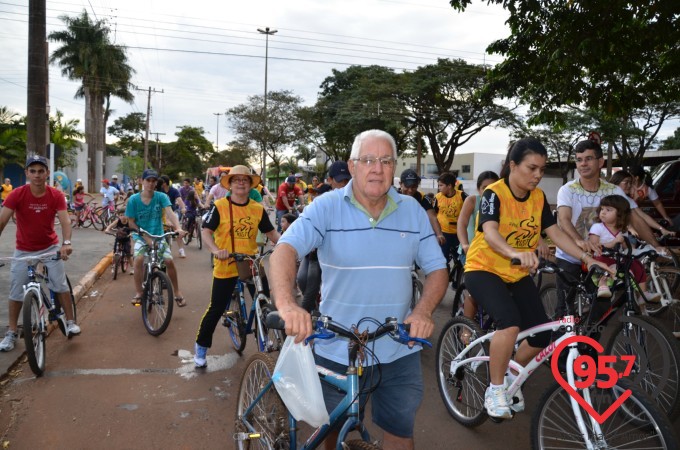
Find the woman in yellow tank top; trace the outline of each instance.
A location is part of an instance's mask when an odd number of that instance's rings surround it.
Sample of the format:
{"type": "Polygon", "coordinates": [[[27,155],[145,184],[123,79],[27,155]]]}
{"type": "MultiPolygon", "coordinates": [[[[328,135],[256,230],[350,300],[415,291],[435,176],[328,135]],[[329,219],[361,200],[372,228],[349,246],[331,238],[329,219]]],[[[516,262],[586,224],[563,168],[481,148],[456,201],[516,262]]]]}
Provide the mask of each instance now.
{"type": "MultiPolygon", "coordinates": [[[[545,171],[547,152],[544,146],[535,138],[524,138],[516,142],[509,151],[503,178],[487,187],[482,196],[479,213],[476,234],[468,250],[465,271],[467,288],[480,305],[494,318],[498,330],[492,339],[490,346],[490,367],[491,385],[486,391],[485,406],[490,417],[510,418],[513,412],[524,410],[524,401],[520,391],[516,395],[518,401],[514,404],[507,398],[506,387],[515,375],[508,371],[508,365],[518,333],[522,330],[547,322],[537,289],[529,275],[538,265],[538,258],[535,253],[541,232],[545,231],[555,244],[588,265],[597,264],[604,266],[582,251],[556,224],[543,191],[537,187],[545,171]],[[522,265],[516,266],[509,264],[513,258],[520,260],[522,265]]],[[[542,333],[523,341],[515,355],[515,360],[524,366],[543,348],[549,344],[550,333],[542,333]]]]}

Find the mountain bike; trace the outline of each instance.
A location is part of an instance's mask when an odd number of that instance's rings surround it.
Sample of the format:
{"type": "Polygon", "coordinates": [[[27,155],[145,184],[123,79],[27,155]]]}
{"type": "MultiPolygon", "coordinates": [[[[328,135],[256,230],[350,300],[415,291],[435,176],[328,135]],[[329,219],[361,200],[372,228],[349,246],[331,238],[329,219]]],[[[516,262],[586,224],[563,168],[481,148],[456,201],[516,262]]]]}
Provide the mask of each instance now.
{"type": "MultiPolygon", "coordinates": [[[[597,376],[585,372],[584,365],[588,361],[600,361],[583,352],[580,342],[585,332],[583,324],[569,311],[563,318],[519,332],[516,343],[538,333],[549,331],[562,335],[544,349],[524,367],[511,359],[510,368],[517,372],[517,377],[507,389],[509,399],[517,403],[516,394],[532,373],[552,356],[553,373],[559,372],[561,379],[546,391],[532,417],[531,436],[532,447],[536,449],[553,448],[581,448],[594,449],[631,448],[631,440],[634,447],[676,449],[678,442],[668,419],[639,387],[628,380],[633,365],[620,372],[610,367],[597,376]],[[602,415],[609,411],[611,416],[599,422],[593,412],[602,415]],[[566,352],[566,358],[559,358],[553,353],[558,349],[566,352]],[[618,399],[623,403],[612,412],[608,409],[618,399]],[[572,398],[569,391],[576,395],[572,398]]],[[[456,317],[449,321],[440,335],[437,346],[436,369],[439,390],[448,412],[458,422],[467,427],[476,427],[488,418],[484,404],[485,392],[490,383],[489,356],[489,344],[496,332],[485,333],[472,321],[464,317],[456,317]],[[459,338],[464,330],[471,334],[471,341],[468,345],[459,338]]]]}
{"type": "MultiPolygon", "coordinates": [[[[655,251],[650,245],[633,251],[628,245],[625,249],[602,249],[603,254],[616,258],[617,275],[611,288],[613,295],[611,301],[597,298],[597,287],[593,280],[593,274],[589,272],[576,279],[558,269],[556,273],[570,289],[565,296],[568,305],[576,305],[575,315],[585,326],[586,335],[598,340],[611,319],[621,310],[621,314],[613,324],[613,331],[604,346],[606,353],[618,355],[636,355],[636,364],[633,369],[635,373],[641,375],[634,380],[644,391],[650,395],[657,405],[672,421],[680,415],[680,346],[677,340],[658,319],[642,315],[644,310],[637,302],[637,294],[644,297],[629,271],[633,260],[655,255],[655,251]]],[[[556,314],[549,304],[557,300],[557,289],[554,283],[547,283],[541,288],[540,295],[548,316],[553,320],[557,320],[556,314]]],[[[644,305],[654,305],[651,301],[644,305]]]]}
{"type": "Polygon", "coordinates": [[[264,258],[274,251],[270,249],[261,255],[250,255],[239,253],[229,254],[237,261],[244,261],[250,263],[252,278],[255,288],[255,295],[249,314],[246,309],[246,302],[244,290],[246,282],[238,280],[231,300],[227,305],[223,318],[223,324],[228,330],[233,347],[240,356],[245,348],[247,334],[256,334],[258,352],[273,352],[281,349],[285,339],[283,331],[268,328],[265,323],[265,319],[269,313],[276,309],[264,292],[263,280],[264,276],[262,263],[264,258]]]}
{"type": "Polygon", "coordinates": [[[78,223],[81,227],[87,228],[91,226],[96,229],[102,231],[105,227],[99,214],[96,213],[97,204],[92,201],[88,201],[83,210],[79,212],[78,219],[78,223]]]}
{"type": "MultiPolygon", "coordinates": [[[[330,423],[317,428],[306,438],[298,435],[299,429],[297,422],[286,408],[275,388],[272,380],[275,364],[274,359],[267,353],[258,353],[250,357],[241,378],[237,400],[234,438],[238,449],[274,449],[305,450],[317,448],[333,429],[339,430],[337,449],[358,449],[368,450],[381,448],[372,442],[368,431],[362,422],[360,413],[363,409],[364,401],[359,401],[359,397],[363,392],[359,375],[363,367],[359,354],[371,354],[369,343],[385,335],[405,345],[412,341],[422,345],[432,346],[427,340],[408,337],[407,325],[398,323],[395,318],[388,318],[382,323],[374,319],[363,319],[350,329],[334,321],[328,316],[311,315],[315,333],[306,340],[341,338],[348,340],[348,368],[346,373],[339,373],[317,366],[319,377],[345,394],[344,398],[330,414],[330,423]],[[366,321],[379,325],[371,332],[357,329],[366,321]],[[358,431],[360,439],[348,439],[350,431],[358,431]]],[[[267,316],[267,327],[283,331],[285,325],[276,311],[267,316]]],[[[362,380],[370,380],[372,375],[365,373],[362,380]]],[[[375,385],[363,389],[374,390],[375,385]]],[[[376,361],[375,368],[381,364],[376,361]]]]}
{"type": "Polygon", "coordinates": [[[174,303],[174,295],[173,288],[170,278],[165,272],[165,265],[162,255],[162,246],[166,238],[179,235],[174,231],[168,232],[161,235],[153,235],[140,228],[137,232],[140,236],[146,236],[152,240],[151,246],[145,240],[143,249],[145,253],[141,305],[143,322],[146,329],[152,336],[159,336],[166,330],[171,320],[174,303]]]}
{"type": "MultiPolygon", "coordinates": [[[[48,278],[48,273],[45,265],[41,268],[36,265],[41,261],[50,259],[55,260],[61,259],[60,252],[19,258],[6,258],[12,260],[20,259],[29,261],[27,269],[29,281],[23,288],[23,304],[22,308],[23,328],[23,335],[28,363],[35,376],[40,376],[45,372],[46,358],[46,339],[49,332],[48,325],[55,322],[62,333],[69,339],[73,336],[66,334],[66,317],[57,295],[51,290],[45,290],[48,278]]],[[[66,275],[73,312],[73,320],[77,322],[77,313],[74,295],[70,281],[66,275]]]]}

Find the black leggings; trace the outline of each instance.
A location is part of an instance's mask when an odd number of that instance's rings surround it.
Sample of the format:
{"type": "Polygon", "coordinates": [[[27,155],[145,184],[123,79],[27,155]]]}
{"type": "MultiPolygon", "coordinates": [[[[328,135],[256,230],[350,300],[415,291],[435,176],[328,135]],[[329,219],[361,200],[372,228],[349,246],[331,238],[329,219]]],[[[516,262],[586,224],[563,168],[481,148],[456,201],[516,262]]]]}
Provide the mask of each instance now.
{"type": "Polygon", "coordinates": [[[232,299],[232,294],[236,285],[237,277],[223,279],[217,278],[213,278],[210,303],[201,320],[198,331],[196,341],[201,346],[211,348],[213,335],[219,321],[225,311],[228,303],[232,299]]]}
{"type": "MultiPolygon", "coordinates": [[[[494,320],[497,330],[513,327],[518,327],[523,330],[548,322],[548,318],[541,303],[539,293],[531,277],[527,276],[514,283],[506,283],[498,275],[484,271],[465,272],[465,284],[471,295],[480,306],[485,309],[494,320]]],[[[541,348],[545,347],[551,342],[551,331],[546,331],[526,339],[532,347],[541,348]]]]}

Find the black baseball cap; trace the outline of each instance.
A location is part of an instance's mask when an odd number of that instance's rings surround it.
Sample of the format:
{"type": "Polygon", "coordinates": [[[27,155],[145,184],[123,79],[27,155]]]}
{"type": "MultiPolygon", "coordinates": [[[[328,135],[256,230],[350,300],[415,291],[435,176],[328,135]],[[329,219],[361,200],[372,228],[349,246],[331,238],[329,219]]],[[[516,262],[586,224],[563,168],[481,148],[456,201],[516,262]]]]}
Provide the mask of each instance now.
{"type": "Polygon", "coordinates": [[[142,175],[143,180],[145,180],[149,178],[153,178],[157,180],[159,179],[159,177],[158,172],[152,169],[146,169],[143,173],[143,177],[142,175]]]}
{"type": "Polygon", "coordinates": [[[45,168],[49,170],[47,159],[43,156],[35,154],[36,155],[31,155],[27,158],[25,166],[26,170],[30,165],[35,164],[40,164],[44,166],[45,168]]]}
{"type": "Polygon", "coordinates": [[[407,187],[414,187],[419,185],[421,179],[413,169],[406,169],[401,173],[400,180],[403,185],[407,187]]]}
{"type": "Polygon", "coordinates": [[[348,167],[347,163],[343,161],[336,161],[332,163],[329,169],[328,176],[337,182],[340,182],[345,180],[349,180],[352,178],[350,173],[348,167]]]}

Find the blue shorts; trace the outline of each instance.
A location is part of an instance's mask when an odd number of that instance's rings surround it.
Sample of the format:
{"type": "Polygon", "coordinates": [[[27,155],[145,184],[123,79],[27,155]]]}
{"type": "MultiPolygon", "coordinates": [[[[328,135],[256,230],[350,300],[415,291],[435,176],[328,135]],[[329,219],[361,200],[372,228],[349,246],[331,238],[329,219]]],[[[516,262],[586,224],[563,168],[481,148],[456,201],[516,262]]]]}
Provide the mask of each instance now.
{"type": "MultiPolygon", "coordinates": [[[[382,429],[398,437],[407,438],[413,437],[416,413],[422,402],[424,394],[420,352],[415,352],[390,363],[381,365],[379,373],[378,368],[366,367],[360,380],[360,391],[367,391],[379,379],[380,383],[377,389],[371,393],[372,422],[382,429]]],[[[329,413],[344,399],[344,392],[339,392],[334,386],[321,382],[326,407],[329,413]]],[[[345,374],[347,367],[330,360],[315,355],[315,360],[317,364],[339,373],[345,374]]],[[[366,400],[366,394],[361,394],[362,405],[366,400]]]]}

